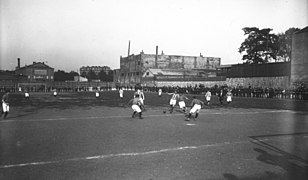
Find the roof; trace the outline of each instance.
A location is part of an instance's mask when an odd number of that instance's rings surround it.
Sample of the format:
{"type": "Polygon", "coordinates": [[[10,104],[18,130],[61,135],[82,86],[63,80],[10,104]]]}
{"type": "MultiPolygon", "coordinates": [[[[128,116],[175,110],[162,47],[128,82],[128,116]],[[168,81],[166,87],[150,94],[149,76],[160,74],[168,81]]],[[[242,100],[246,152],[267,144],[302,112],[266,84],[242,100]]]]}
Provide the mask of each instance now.
{"type": "Polygon", "coordinates": [[[295,34],[306,33],[308,32],[308,26],[296,32],[295,34]]]}
{"type": "Polygon", "coordinates": [[[151,68],[147,70],[150,71],[152,73],[154,74],[152,75],[172,75],[170,76],[175,75],[195,75],[198,73],[195,71],[190,71],[178,69],[154,69],[151,68]]]}
{"type": "Polygon", "coordinates": [[[52,68],[47,65],[43,62],[33,62],[33,64],[24,66],[25,67],[22,67],[18,68],[21,69],[29,67],[45,68],[55,69],[53,68],[52,68]]]}

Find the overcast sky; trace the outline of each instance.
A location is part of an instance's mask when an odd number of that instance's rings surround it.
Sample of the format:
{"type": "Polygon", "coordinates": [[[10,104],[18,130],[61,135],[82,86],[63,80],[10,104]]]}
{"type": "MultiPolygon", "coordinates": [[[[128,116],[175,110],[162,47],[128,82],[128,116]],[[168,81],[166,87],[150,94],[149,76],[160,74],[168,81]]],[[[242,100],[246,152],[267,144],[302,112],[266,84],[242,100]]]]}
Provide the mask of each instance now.
{"type": "Polygon", "coordinates": [[[17,64],[17,58],[21,58],[21,66],[28,65],[35,61],[45,62],[56,70],[75,71],[82,66],[108,66],[114,69],[119,68],[120,56],[127,56],[129,39],[131,43],[131,54],[138,54],[142,51],[149,54],[155,54],[155,46],[159,46],[159,54],[163,50],[165,54],[176,55],[199,56],[201,52],[203,56],[214,57],[220,57],[223,64],[242,63],[241,56],[238,52],[238,49],[245,38],[242,28],[246,27],[271,28],[275,34],[283,32],[292,27],[303,28],[308,25],[307,9],[308,5],[307,0],[0,0],[1,48],[0,70],[14,70],[17,64]]]}

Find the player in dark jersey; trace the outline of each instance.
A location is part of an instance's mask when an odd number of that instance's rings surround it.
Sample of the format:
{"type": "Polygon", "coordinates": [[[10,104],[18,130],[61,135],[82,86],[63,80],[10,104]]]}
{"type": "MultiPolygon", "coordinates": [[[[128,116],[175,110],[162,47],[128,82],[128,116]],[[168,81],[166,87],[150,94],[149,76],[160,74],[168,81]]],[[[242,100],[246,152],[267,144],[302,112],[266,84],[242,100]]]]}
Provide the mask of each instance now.
{"type": "Polygon", "coordinates": [[[197,100],[195,96],[193,96],[193,99],[190,105],[191,107],[191,109],[186,120],[186,121],[190,121],[190,119],[194,113],[196,115],[193,118],[195,121],[198,116],[200,111],[200,109],[204,106],[204,102],[198,99],[197,100]]]}

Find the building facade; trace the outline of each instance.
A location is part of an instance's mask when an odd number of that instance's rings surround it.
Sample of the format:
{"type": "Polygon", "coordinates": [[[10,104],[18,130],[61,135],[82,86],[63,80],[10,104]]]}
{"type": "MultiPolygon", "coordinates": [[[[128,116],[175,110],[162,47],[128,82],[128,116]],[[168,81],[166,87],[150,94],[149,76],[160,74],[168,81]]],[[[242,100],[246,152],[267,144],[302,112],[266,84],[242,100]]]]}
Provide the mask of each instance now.
{"type": "MultiPolygon", "coordinates": [[[[148,69],[163,69],[165,72],[168,71],[175,73],[175,70],[179,72],[176,73],[185,74],[185,72],[189,72],[194,71],[196,75],[200,71],[209,70],[207,71],[215,70],[219,67],[221,62],[221,58],[215,57],[203,57],[202,55],[198,56],[191,56],[171,55],[167,55],[163,53],[159,54],[157,52],[157,46],[156,48],[156,54],[146,54],[143,52],[137,55],[132,54],[126,57],[120,57],[120,69],[114,70],[114,82],[119,86],[132,86],[140,84],[141,85],[145,85],[148,83],[145,78],[144,73],[149,73],[148,69]]],[[[188,77],[189,73],[187,73],[188,77]]]]}
{"type": "Polygon", "coordinates": [[[18,59],[18,65],[16,68],[15,73],[16,75],[20,75],[27,76],[27,82],[34,82],[32,83],[39,82],[49,82],[54,81],[54,68],[52,68],[47,65],[43,62],[33,62],[33,64],[22,67],[20,67],[20,59],[18,59]]]}
{"type": "Polygon", "coordinates": [[[88,74],[91,70],[92,71],[97,75],[102,71],[104,71],[107,75],[109,72],[110,70],[111,72],[111,68],[107,66],[84,66],[80,68],[80,75],[84,74],[88,74]]]}

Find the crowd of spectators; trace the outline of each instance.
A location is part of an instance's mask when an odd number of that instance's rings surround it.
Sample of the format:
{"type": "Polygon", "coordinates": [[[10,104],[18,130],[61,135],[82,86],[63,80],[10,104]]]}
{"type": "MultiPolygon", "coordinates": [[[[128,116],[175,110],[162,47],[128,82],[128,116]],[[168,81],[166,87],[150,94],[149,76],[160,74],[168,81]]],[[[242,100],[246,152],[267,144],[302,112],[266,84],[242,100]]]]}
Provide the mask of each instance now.
{"type": "Polygon", "coordinates": [[[292,89],[274,88],[251,87],[236,87],[220,86],[222,87],[215,86],[210,88],[201,86],[196,86],[180,87],[176,86],[170,87],[172,86],[156,87],[135,87],[135,89],[141,88],[145,91],[156,92],[161,88],[163,92],[168,92],[168,93],[176,91],[180,93],[193,94],[205,94],[208,89],[212,94],[213,95],[217,95],[220,90],[223,89],[223,90],[226,94],[228,90],[231,90],[233,96],[239,97],[243,97],[266,98],[278,98],[291,99],[308,100],[308,90],[305,86],[301,85],[301,86],[292,89]]]}

